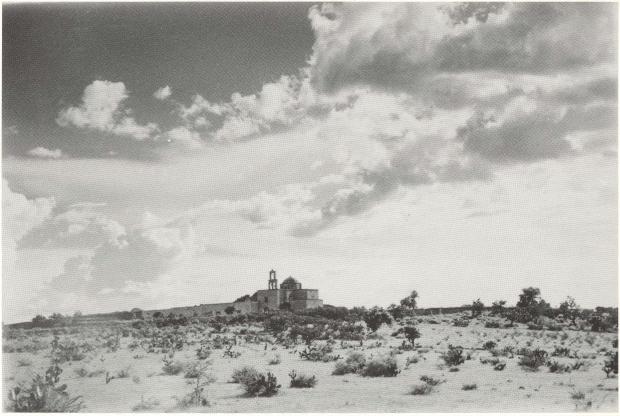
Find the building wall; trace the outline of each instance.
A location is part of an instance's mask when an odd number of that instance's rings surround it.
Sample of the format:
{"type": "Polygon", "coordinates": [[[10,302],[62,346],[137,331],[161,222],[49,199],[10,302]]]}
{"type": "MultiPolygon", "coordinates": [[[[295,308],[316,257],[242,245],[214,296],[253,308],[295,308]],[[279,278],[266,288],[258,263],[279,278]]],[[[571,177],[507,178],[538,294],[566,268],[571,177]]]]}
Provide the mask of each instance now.
{"type": "Polygon", "coordinates": [[[266,308],[270,310],[278,310],[281,302],[282,290],[260,290],[256,292],[257,298],[257,307],[259,312],[263,312],[266,308]]]}

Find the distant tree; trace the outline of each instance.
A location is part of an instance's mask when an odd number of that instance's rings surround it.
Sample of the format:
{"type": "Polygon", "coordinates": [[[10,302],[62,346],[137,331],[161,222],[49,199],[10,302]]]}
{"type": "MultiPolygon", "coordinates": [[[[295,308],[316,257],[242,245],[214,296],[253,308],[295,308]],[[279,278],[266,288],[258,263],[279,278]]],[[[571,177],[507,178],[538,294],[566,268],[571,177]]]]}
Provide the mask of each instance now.
{"type": "Polygon", "coordinates": [[[251,296],[248,294],[246,294],[236,299],[234,302],[244,302],[250,300],[251,300],[251,296]]]}
{"type": "Polygon", "coordinates": [[[377,331],[382,324],[391,324],[392,322],[391,316],[383,308],[375,307],[366,312],[363,317],[363,319],[369,329],[373,332],[377,331]]]}
{"type": "Polygon", "coordinates": [[[476,300],[472,302],[471,308],[472,318],[474,318],[482,314],[482,313],[484,309],[484,305],[479,298],[476,300]]]}
{"type": "Polygon", "coordinates": [[[81,318],[83,316],[81,311],[77,310],[79,311],[75,311],[73,315],[74,318],[81,318]]]}
{"type": "Polygon", "coordinates": [[[226,307],[224,311],[227,315],[232,315],[235,311],[235,309],[233,305],[226,307]]]}
{"type": "Polygon", "coordinates": [[[522,289],[522,293],[519,296],[519,300],[516,305],[517,307],[528,308],[532,307],[537,305],[540,298],[541,293],[539,288],[530,287],[522,289]]]}
{"type": "Polygon", "coordinates": [[[393,304],[391,304],[387,309],[388,313],[390,313],[395,320],[398,320],[403,318],[405,314],[405,312],[404,307],[399,305],[393,304]]]}
{"type": "Polygon", "coordinates": [[[493,301],[491,308],[491,314],[494,315],[501,315],[503,314],[505,310],[505,306],[507,302],[504,300],[493,301]]]}
{"type": "Polygon", "coordinates": [[[59,321],[63,319],[65,317],[62,314],[58,313],[53,313],[50,317],[49,319],[56,321],[59,321]]]}
{"type": "Polygon", "coordinates": [[[48,320],[47,319],[46,317],[40,314],[39,314],[32,318],[32,322],[35,324],[39,324],[43,323],[48,320]]]}
{"type": "Polygon", "coordinates": [[[419,331],[416,327],[410,326],[408,326],[403,328],[404,335],[411,344],[413,348],[415,346],[414,344],[416,339],[420,338],[421,335],[419,331]]]}
{"type": "Polygon", "coordinates": [[[411,311],[412,313],[417,307],[417,301],[418,295],[417,291],[413,290],[410,295],[404,298],[400,301],[401,306],[407,310],[411,311]]]}
{"type": "Polygon", "coordinates": [[[138,308],[134,308],[129,312],[132,314],[132,318],[135,319],[144,319],[143,317],[143,313],[142,309],[138,308]]]}
{"type": "Polygon", "coordinates": [[[154,319],[159,319],[163,318],[163,313],[161,311],[157,311],[152,315],[154,319]]]}
{"type": "Polygon", "coordinates": [[[580,308],[577,304],[574,298],[567,296],[566,300],[562,302],[559,306],[559,310],[562,315],[566,318],[570,319],[572,325],[576,325],[576,320],[580,314],[580,308]]]}

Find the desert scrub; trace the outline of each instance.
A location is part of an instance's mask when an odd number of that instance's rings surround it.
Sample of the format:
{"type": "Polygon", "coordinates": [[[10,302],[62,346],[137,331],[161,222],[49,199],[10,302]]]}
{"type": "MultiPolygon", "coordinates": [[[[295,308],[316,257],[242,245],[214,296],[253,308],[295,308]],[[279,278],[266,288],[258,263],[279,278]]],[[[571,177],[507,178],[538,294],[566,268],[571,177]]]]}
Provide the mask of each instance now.
{"type": "Polygon", "coordinates": [[[174,353],[169,353],[168,355],[163,357],[162,360],[163,363],[162,370],[165,375],[177,375],[183,371],[184,365],[179,361],[174,359],[174,353]]]}
{"type": "Polygon", "coordinates": [[[240,384],[244,387],[245,393],[249,396],[258,397],[269,397],[277,394],[281,385],[277,384],[277,379],[270,371],[266,374],[258,373],[258,374],[241,379],[240,384]]]}
{"type": "Polygon", "coordinates": [[[66,390],[67,385],[65,384],[58,386],[59,378],[62,371],[58,365],[54,364],[47,369],[44,377],[38,374],[34,376],[28,386],[20,385],[9,390],[7,408],[11,412],[78,412],[83,406],[80,396],[75,397],[71,397],[66,390]]]}
{"type": "Polygon", "coordinates": [[[366,358],[364,354],[359,352],[351,352],[348,356],[344,361],[338,361],[335,366],[332,375],[342,375],[352,373],[360,373],[366,365],[366,358]]]}
{"type": "Polygon", "coordinates": [[[387,356],[384,356],[375,358],[368,362],[365,366],[361,371],[361,375],[365,377],[393,377],[397,376],[400,372],[398,365],[394,357],[387,356]]]}
{"type": "Polygon", "coordinates": [[[413,385],[411,390],[409,394],[414,395],[425,395],[429,394],[433,391],[436,386],[443,382],[443,381],[424,375],[420,379],[424,384],[419,384],[413,385]]]}
{"type": "Polygon", "coordinates": [[[176,407],[180,409],[184,409],[192,407],[210,406],[205,393],[205,387],[212,383],[215,379],[212,375],[207,373],[209,363],[205,362],[199,362],[195,368],[195,372],[191,378],[194,380],[191,383],[193,390],[180,399],[177,399],[177,403],[176,407]]]}
{"type": "Polygon", "coordinates": [[[467,391],[473,390],[477,390],[477,384],[473,383],[471,384],[465,384],[462,386],[462,390],[467,391]]]}
{"type": "Polygon", "coordinates": [[[332,354],[333,348],[329,345],[321,345],[319,346],[309,345],[304,350],[299,353],[301,358],[310,361],[318,361],[325,362],[334,361],[338,360],[341,356],[332,354]]]}
{"type": "Polygon", "coordinates": [[[603,371],[606,373],[606,377],[610,377],[610,373],[618,374],[618,351],[617,351],[613,354],[612,354],[610,359],[606,360],[603,367],[603,371]]]}
{"type": "Polygon", "coordinates": [[[259,372],[253,367],[249,366],[245,366],[241,368],[234,370],[231,378],[232,383],[236,383],[241,384],[244,379],[251,378],[259,375],[259,372]]]}
{"type": "Polygon", "coordinates": [[[21,367],[30,366],[32,365],[32,361],[28,359],[23,358],[17,360],[17,367],[21,367]]]}
{"type": "Polygon", "coordinates": [[[569,373],[572,371],[572,367],[570,365],[561,363],[556,360],[552,360],[554,361],[548,361],[546,364],[549,370],[549,372],[554,373],[569,373]]]}
{"type": "Polygon", "coordinates": [[[454,346],[450,344],[448,347],[448,351],[442,353],[441,357],[448,366],[457,366],[464,363],[465,359],[463,356],[463,348],[460,346],[454,346]]]}
{"type": "Polygon", "coordinates": [[[519,365],[523,368],[528,371],[538,371],[539,367],[546,363],[547,352],[538,348],[534,350],[527,350],[523,351],[524,354],[520,357],[519,361],[519,365]]]}
{"type": "Polygon", "coordinates": [[[137,404],[132,407],[132,411],[136,412],[141,411],[148,411],[153,409],[158,406],[159,406],[160,402],[154,398],[148,398],[145,400],[143,394],[141,397],[141,401],[137,404]]]}
{"type": "Polygon", "coordinates": [[[314,375],[310,377],[304,374],[297,374],[295,370],[292,370],[289,374],[290,379],[291,377],[290,386],[292,388],[310,388],[314,387],[317,383],[317,379],[314,375]]]}
{"type": "Polygon", "coordinates": [[[281,363],[281,358],[280,354],[276,354],[270,358],[268,362],[269,365],[277,365],[281,363]]]}

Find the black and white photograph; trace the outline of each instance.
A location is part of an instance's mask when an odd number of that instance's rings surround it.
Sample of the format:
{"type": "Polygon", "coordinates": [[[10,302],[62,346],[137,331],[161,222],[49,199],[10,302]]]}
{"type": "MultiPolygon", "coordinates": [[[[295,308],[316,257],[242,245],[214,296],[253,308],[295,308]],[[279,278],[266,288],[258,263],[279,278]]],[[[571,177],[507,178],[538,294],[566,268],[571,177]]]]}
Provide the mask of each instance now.
{"type": "Polygon", "coordinates": [[[614,2],[325,2],[6,2],[2,3],[2,403],[3,412],[170,413],[329,413],[618,412],[618,4],[614,2]]]}

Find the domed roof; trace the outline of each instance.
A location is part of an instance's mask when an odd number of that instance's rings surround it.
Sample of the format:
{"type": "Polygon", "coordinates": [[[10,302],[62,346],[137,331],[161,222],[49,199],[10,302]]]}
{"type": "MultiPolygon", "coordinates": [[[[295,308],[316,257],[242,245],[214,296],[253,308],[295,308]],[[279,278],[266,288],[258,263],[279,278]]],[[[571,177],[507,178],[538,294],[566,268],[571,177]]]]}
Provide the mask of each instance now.
{"type": "Polygon", "coordinates": [[[287,277],[282,283],[285,284],[295,284],[299,283],[296,279],[291,276],[287,277]]]}

